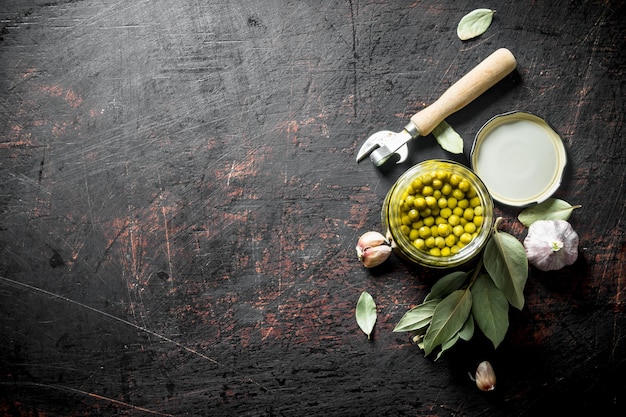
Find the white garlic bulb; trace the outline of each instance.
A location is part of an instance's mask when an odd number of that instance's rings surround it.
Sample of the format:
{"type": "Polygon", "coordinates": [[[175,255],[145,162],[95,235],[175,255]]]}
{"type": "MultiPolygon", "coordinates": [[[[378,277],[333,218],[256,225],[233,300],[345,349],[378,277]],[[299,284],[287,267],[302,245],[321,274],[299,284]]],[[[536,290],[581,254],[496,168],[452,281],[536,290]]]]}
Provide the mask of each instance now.
{"type": "Polygon", "coordinates": [[[524,241],[524,245],[529,262],[537,268],[543,271],[554,270],[558,270],[565,266],[573,264],[576,260],[578,256],[578,251],[579,237],[572,227],[570,223],[564,220],[538,220],[531,224],[529,228],[528,233],[524,241]]]}

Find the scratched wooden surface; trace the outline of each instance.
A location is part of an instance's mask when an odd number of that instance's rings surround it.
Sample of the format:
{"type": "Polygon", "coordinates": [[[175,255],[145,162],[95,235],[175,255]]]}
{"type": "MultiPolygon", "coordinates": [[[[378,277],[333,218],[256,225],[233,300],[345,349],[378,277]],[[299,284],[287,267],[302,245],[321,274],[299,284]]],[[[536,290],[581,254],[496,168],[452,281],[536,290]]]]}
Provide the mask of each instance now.
{"type": "MultiPolygon", "coordinates": [[[[497,8],[495,20],[485,35],[465,43],[456,38],[456,23],[475,6],[453,1],[266,0],[94,1],[3,0],[0,9],[0,404],[2,415],[162,415],[321,416],[325,415],[536,416],[550,408],[616,416],[626,409],[626,367],[625,116],[625,1],[500,1],[476,6],[497,8]],[[421,300],[441,273],[407,265],[394,258],[379,270],[364,270],[356,260],[354,247],[360,233],[378,229],[381,201],[394,180],[413,163],[436,156],[464,162],[476,130],[494,114],[523,109],[546,118],[561,135],[570,157],[565,181],[555,196],[585,206],[570,218],[580,237],[580,258],[573,266],[546,274],[531,268],[523,311],[511,311],[507,338],[495,352],[481,337],[456,347],[437,361],[424,357],[405,335],[390,332],[403,313],[421,300]],[[451,156],[440,149],[431,136],[412,143],[409,162],[379,171],[367,161],[356,165],[355,153],[368,135],[380,129],[397,130],[485,56],[501,46],[511,49],[518,59],[518,70],[448,121],[465,138],[465,156],[451,156]],[[354,306],[362,290],[372,293],[378,305],[378,325],[369,342],[354,321],[354,306]],[[467,376],[482,359],[492,361],[499,384],[493,394],[480,393],[467,376]]],[[[515,220],[518,210],[498,206],[505,230],[522,239],[527,231],[515,220]]]]}

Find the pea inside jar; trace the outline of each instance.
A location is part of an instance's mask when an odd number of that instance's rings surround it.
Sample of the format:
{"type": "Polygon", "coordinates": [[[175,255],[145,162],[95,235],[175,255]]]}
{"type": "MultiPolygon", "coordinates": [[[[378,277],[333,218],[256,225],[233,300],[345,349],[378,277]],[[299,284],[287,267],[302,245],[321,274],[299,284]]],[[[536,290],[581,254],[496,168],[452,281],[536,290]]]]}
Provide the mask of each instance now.
{"type": "Polygon", "coordinates": [[[459,265],[474,257],[481,250],[488,238],[493,216],[493,202],[484,185],[474,173],[463,165],[451,161],[437,160],[429,160],[414,166],[401,176],[388,193],[383,206],[382,218],[388,237],[392,240],[394,248],[402,256],[421,265],[438,268],[446,268],[459,265]]]}

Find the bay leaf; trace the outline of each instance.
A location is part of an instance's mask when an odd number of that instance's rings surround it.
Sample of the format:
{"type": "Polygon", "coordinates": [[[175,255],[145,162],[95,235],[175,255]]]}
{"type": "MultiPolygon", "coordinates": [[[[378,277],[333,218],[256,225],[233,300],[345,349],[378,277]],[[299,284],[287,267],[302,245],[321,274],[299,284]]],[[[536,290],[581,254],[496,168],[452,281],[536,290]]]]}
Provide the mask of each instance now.
{"type": "Polygon", "coordinates": [[[460,338],[460,334],[458,331],[454,336],[443,343],[441,344],[441,348],[437,355],[435,359],[435,361],[439,359],[445,351],[449,349],[454,346],[459,339],[460,338]]]}
{"type": "Polygon", "coordinates": [[[524,307],[524,297],[523,292],[528,276],[528,262],[525,250],[521,242],[508,233],[496,230],[488,242],[483,253],[483,260],[484,266],[494,283],[504,294],[511,305],[520,310],[524,307]]]}
{"type": "Polygon", "coordinates": [[[456,271],[442,277],[432,286],[431,290],[426,296],[424,301],[428,301],[434,299],[442,299],[454,291],[460,289],[466,281],[467,277],[467,272],[460,271],[456,271]]]}
{"type": "Polygon", "coordinates": [[[456,154],[461,154],[463,150],[464,143],[462,137],[444,120],[431,132],[441,147],[445,150],[451,153],[456,154]]]}
{"type": "Polygon", "coordinates": [[[392,332],[399,332],[419,330],[429,325],[436,307],[440,302],[439,298],[434,300],[427,301],[407,311],[396,325],[392,332]]]}
{"type": "Polygon", "coordinates": [[[451,338],[462,328],[471,310],[472,300],[470,291],[462,290],[456,290],[449,295],[440,302],[435,309],[431,323],[424,337],[424,352],[427,357],[435,348],[451,338]]]}
{"type": "Polygon", "coordinates": [[[498,289],[488,275],[482,274],[476,280],[471,288],[473,301],[472,306],[472,314],[478,326],[483,333],[493,344],[495,349],[502,342],[508,329],[509,323],[508,313],[509,307],[509,303],[503,292],[498,289]]]}
{"type": "MultiPolygon", "coordinates": [[[[470,314],[467,319],[465,323],[461,329],[458,333],[461,339],[465,341],[469,341],[473,337],[475,328],[475,321],[472,314],[470,314]]],[[[474,298],[472,295],[472,305],[474,305],[475,301],[474,302],[474,298]]]]}
{"type": "Polygon", "coordinates": [[[568,220],[574,209],[583,207],[579,205],[573,206],[563,200],[554,198],[550,198],[543,202],[529,207],[523,210],[518,216],[520,222],[527,227],[536,221],[541,220],[568,220]]]}
{"type": "Polygon", "coordinates": [[[472,11],[462,17],[457,27],[457,36],[462,40],[466,40],[474,38],[484,33],[488,29],[491,24],[495,10],[480,8],[472,11]]]}
{"type": "Polygon", "coordinates": [[[474,321],[471,312],[462,328],[451,338],[441,344],[441,349],[438,353],[435,359],[436,361],[440,358],[444,352],[454,346],[459,339],[466,341],[469,341],[473,337],[474,329],[474,321]]]}
{"type": "Polygon", "coordinates": [[[357,323],[362,331],[368,336],[368,339],[370,339],[377,317],[376,305],[372,296],[367,291],[363,291],[360,296],[357,303],[355,313],[357,323]]]}

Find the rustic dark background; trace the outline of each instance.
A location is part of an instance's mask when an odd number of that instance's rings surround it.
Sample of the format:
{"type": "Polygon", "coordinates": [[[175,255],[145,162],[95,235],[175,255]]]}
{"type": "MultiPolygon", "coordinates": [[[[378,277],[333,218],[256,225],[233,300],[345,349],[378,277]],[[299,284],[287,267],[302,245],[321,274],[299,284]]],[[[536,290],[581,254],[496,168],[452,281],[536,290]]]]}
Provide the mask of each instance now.
{"type": "MultiPolygon", "coordinates": [[[[209,0],[99,1],[1,0],[0,19],[0,409],[3,415],[350,416],[537,416],[549,409],[617,415],[626,411],[626,250],[625,229],[625,1],[497,1],[485,2],[358,0],[209,0]],[[482,337],[458,345],[437,361],[425,357],[407,336],[390,331],[407,309],[420,302],[442,272],[423,269],[392,258],[384,267],[366,271],[357,261],[354,247],[360,233],[380,229],[379,211],[385,194],[398,176],[412,164],[435,156],[465,162],[476,130],[493,115],[520,109],[545,117],[561,135],[569,154],[569,166],[557,197],[584,206],[569,219],[580,235],[580,258],[573,266],[545,274],[531,268],[523,311],[510,311],[511,326],[503,344],[495,351],[482,337]],[[518,70],[448,121],[465,138],[465,156],[447,155],[430,136],[413,143],[409,162],[378,171],[368,160],[356,165],[355,153],[369,134],[381,129],[400,130],[413,113],[435,100],[453,82],[498,47],[508,47],[518,58],[518,70]],[[498,10],[490,29],[478,39],[462,42],[456,36],[456,25],[463,15],[479,6],[498,10]],[[362,290],[370,291],[378,305],[378,323],[371,342],[356,326],[353,309],[362,290]],[[488,394],[478,391],[468,376],[482,359],[491,361],[499,378],[497,390],[488,394]]],[[[515,220],[519,210],[498,206],[505,230],[522,239],[527,230],[515,220]]]]}

